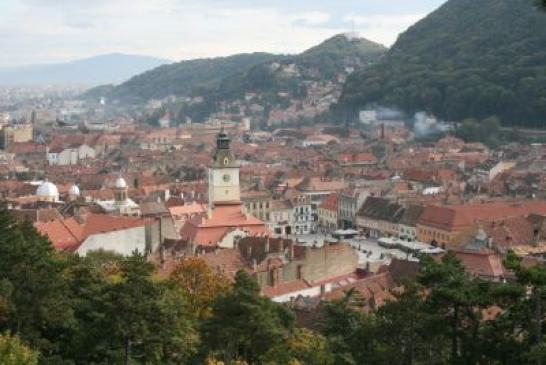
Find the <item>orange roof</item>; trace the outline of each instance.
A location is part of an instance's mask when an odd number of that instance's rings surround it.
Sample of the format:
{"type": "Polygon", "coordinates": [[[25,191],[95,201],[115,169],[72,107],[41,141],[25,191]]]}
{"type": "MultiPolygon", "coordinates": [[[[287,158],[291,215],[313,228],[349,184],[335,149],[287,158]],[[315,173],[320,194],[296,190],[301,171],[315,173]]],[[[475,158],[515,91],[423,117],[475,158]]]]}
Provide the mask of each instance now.
{"type": "Polygon", "coordinates": [[[187,204],[179,206],[173,206],[168,208],[172,216],[177,217],[190,215],[202,213],[206,213],[207,211],[207,204],[193,203],[189,204],[187,204]]]}
{"type": "Polygon", "coordinates": [[[81,223],[77,219],[73,217],[66,219],[58,219],[45,223],[39,222],[35,223],[35,228],[42,234],[48,237],[48,238],[55,248],[63,250],[76,251],[83,242],[90,236],[96,234],[128,229],[142,226],[150,222],[150,220],[94,214],[90,214],[85,217],[81,223]]]}
{"type": "Polygon", "coordinates": [[[266,225],[260,220],[252,216],[243,213],[241,203],[233,203],[229,204],[223,204],[215,206],[210,217],[199,215],[187,220],[180,233],[182,239],[190,241],[197,245],[210,246],[214,246],[228,233],[236,229],[246,230],[250,235],[266,235],[270,233],[266,225]]]}
{"type": "Polygon", "coordinates": [[[325,198],[319,208],[323,209],[337,212],[338,206],[338,194],[336,193],[332,193],[325,198]]]}
{"type": "Polygon", "coordinates": [[[501,256],[490,251],[485,250],[483,251],[460,251],[455,253],[456,256],[461,262],[467,272],[473,275],[495,278],[503,277],[505,275],[506,271],[503,265],[501,256]]]}
{"type": "Polygon", "coordinates": [[[524,216],[534,213],[541,214],[546,214],[546,201],[525,201],[521,202],[492,202],[475,204],[444,206],[427,206],[419,219],[418,224],[429,227],[451,232],[467,229],[479,221],[491,221],[501,219],[506,219],[511,217],[524,216]]]}
{"type": "Polygon", "coordinates": [[[50,222],[36,222],[34,225],[38,232],[47,237],[53,244],[55,248],[62,250],[75,251],[81,243],[79,237],[72,232],[67,226],[63,224],[62,220],[55,220],[50,222]]]}
{"type": "Polygon", "coordinates": [[[281,283],[275,286],[265,286],[262,290],[263,295],[268,296],[266,297],[273,298],[279,296],[300,291],[311,287],[311,285],[305,281],[300,279],[281,283]]]}

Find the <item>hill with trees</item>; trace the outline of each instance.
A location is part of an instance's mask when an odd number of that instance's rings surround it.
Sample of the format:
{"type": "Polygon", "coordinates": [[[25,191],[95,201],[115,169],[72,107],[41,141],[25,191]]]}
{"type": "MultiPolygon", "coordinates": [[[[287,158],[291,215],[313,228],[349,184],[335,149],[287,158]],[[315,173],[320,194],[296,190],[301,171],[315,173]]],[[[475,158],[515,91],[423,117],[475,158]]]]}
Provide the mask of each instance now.
{"type": "Polygon", "coordinates": [[[386,53],[387,49],[381,45],[363,38],[341,34],[333,37],[297,55],[281,57],[269,62],[254,66],[249,70],[224,79],[218,88],[208,92],[219,100],[231,100],[241,98],[245,93],[274,94],[285,92],[297,98],[305,94],[305,84],[310,81],[325,82],[339,82],[338,78],[340,74],[346,74],[356,70],[362,69],[376,62],[386,53]]]}
{"type": "Polygon", "coordinates": [[[265,53],[254,53],[250,54],[241,54],[232,56],[207,59],[199,59],[179,62],[161,66],[133,77],[127,81],[117,86],[105,85],[89,90],[83,97],[97,99],[102,96],[128,103],[141,103],[151,99],[161,99],[170,95],[185,96],[191,95],[198,87],[210,87],[217,84],[224,78],[239,72],[243,72],[256,65],[277,58],[278,56],[265,53]]]}
{"type": "Polygon", "coordinates": [[[494,115],[498,116],[505,125],[543,126],[546,114],[546,14],[537,9],[537,2],[532,0],[451,0],[403,33],[381,62],[354,75],[347,81],[337,111],[350,112],[354,118],[358,110],[368,107],[381,106],[398,108],[410,114],[420,111],[427,111],[447,120],[459,121],[469,117],[481,119],[494,115]]]}
{"type": "Polygon", "coordinates": [[[142,103],[152,99],[161,99],[170,95],[181,96],[203,96],[209,103],[240,98],[249,92],[258,92],[275,93],[286,90],[296,93],[302,92],[301,82],[307,80],[332,80],[341,72],[349,68],[358,69],[376,61],[386,52],[386,47],[362,38],[349,38],[344,35],[338,35],[298,55],[275,55],[264,53],[243,54],[226,57],[185,61],[163,66],[136,76],[119,86],[110,85],[98,87],[87,92],[84,97],[97,99],[102,96],[128,103],[142,103]]]}

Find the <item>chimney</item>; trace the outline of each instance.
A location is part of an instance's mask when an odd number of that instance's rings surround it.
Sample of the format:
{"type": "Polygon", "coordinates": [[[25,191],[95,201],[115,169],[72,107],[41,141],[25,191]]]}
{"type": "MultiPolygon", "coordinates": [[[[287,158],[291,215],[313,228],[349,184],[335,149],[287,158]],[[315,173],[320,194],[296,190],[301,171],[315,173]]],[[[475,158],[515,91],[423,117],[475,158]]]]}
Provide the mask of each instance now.
{"type": "Polygon", "coordinates": [[[533,244],[536,245],[537,245],[540,239],[540,230],[538,229],[534,229],[533,234],[533,244]]]}
{"type": "Polygon", "coordinates": [[[297,279],[302,280],[304,275],[304,268],[302,264],[301,264],[297,266],[297,279]]]}
{"type": "Polygon", "coordinates": [[[293,240],[290,244],[289,251],[289,261],[295,260],[294,259],[294,243],[293,240]]]}
{"type": "Polygon", "coordinates": [[[160,256],[161,264],[164,264],[165,262],[165,248],[163,244],[160,249],[160,256]]]}

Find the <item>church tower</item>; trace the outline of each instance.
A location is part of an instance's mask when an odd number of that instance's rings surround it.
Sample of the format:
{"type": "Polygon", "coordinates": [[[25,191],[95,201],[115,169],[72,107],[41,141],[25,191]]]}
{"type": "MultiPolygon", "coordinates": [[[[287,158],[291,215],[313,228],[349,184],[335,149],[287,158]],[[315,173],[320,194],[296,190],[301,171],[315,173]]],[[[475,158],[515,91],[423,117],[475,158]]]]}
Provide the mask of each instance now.
{"type": "Polygon", "coordinates": [[[125,180],[120,173],[114,184],[113,191],[114,189],[114,199],[116,204],[119,205],[123,204],[127,201],[128,197],[128,188],[127,184],[125,180]]]}
{"type": "Polygon", "coordinates": [[[208,170],[209,196],[209,209],[212,209],[215,205],[223,203],[240,203],[240,196],[239,173],[240,166],[232,154],[230,148],[230,140],[222,128],[216,139],[216,149],[213,155],[212,163],[208,170]]]}

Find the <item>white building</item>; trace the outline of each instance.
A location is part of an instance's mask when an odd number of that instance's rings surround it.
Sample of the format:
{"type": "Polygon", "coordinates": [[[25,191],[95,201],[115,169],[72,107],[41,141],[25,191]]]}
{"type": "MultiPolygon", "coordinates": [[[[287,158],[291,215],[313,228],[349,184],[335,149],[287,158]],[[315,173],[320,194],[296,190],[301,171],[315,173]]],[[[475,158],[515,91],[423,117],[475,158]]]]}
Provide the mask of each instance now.
{"type": "Polygon", "coordinates": [[[97,201],[96,204],[100,206],[105,212],[112,215],[131,216],[140,216],[140,208],[138,204],[128,197],[128,187],[126,182],[121,175],[116,179],[113,187],[114,193],[114,200],[109,200],[97,201]]]}
{"type": "Polygon", "coordinates": [[[114,252],[128,257],[135,252],[143,253],[156,251],[159,245],[159,235],[158,222],[135,218],[119,217],[97,214],[90,214],[82,217],[73,217],[66,219],[57,219],[52,221],[35,223],[36,229],[49,238],[54,247],[60,250],[72,252],[85,256],[88,252],[101,250],[114,252]]]}
{"type": "Polygon", "coordinates": [[[94,159],[96,156],[96,151],[91,147],[85,144],[79,146],[67,147],[54,147],[47,150],[47,158],[49,165],[78,165],[81,161],[89,159],[94,159]]]}
{"type": "Polygon", "coordinates": [[[59,192],[55,184],[52,183],[46,180],[40,184],[37,189],[36,194],[40,201],[55,202],[59,202],[59,192]]]}

